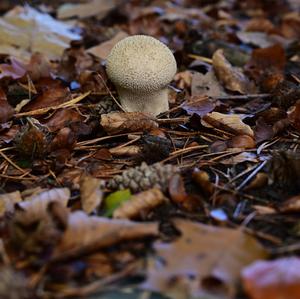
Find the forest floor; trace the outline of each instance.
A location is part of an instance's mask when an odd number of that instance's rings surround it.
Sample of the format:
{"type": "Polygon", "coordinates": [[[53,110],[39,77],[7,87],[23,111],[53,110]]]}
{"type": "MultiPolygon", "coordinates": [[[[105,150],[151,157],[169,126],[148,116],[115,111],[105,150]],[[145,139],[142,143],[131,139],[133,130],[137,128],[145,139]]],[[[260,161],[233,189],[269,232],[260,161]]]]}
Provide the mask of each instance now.
{"type": "Polygon", "coordinates": [[[131,1],[115,0],[65,1],[31,1],[18,7],[19,1],[1,0],[0,5],[0,213],[1,237],[0,298],[10,299],[57,298],[115,298],[230,299],[296,299],[300,298],[300,51],[300,17],[298,1],[277,0],[177,1],[131,1]],[[125,37],[139,34],[150,35],[166,44],[173,53],[177,63],[177,72],[169,87],[169,110],[155,117],[144,112],[124,112],[118,101],[118,93],[106,73],[106,58],[115,44],[125,37]]]}

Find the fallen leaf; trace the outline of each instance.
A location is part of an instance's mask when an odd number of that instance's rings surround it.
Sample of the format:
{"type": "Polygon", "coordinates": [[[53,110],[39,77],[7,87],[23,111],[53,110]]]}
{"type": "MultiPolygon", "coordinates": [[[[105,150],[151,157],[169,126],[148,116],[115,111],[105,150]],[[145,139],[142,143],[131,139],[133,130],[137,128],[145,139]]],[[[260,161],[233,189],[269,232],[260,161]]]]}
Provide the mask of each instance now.
{"type": "Polygon", "coordinates": [[[219,49],[214,53],[212,58],[213,62],[213,67],[216,74],[218,78],[224,85],[224,87],[231,91],[235,91],[244,94],[250,93],[254,90],[254,86],[242,72],[242,71],[237,68],[234,68],[228,61],[225,57],[222,49],[219,49]]]}
{"type": "Polygon", "coordinates": [[[14,114],[14,110],[12,106],[7,102],[7,99],[5,94],[3,90],[0,87],[0,124],[2,123],[6,123],[14,114]]]}
{"type": "Polygon", "coordinates": [[[224,95],[226,95],[226,93],[221,85],[217,79],[215,74],[213,70],[211,70],[204,74],[197,72],[192,73],[191,93],[192,96],[199,96],[216,97],[224,95]]]}
{"type": "Polygon", "coordinates": [[[12,57],[10,60],[10,64],[0,64],[0,79],[8,77],[9,78],[15,79],[19,79],[23,77],[26,74],[27,70],[25,65],[16,59],[12,57]]]}
{"type": "Polygon", "coordinates": [[[149,258],[147,272],[147,281],[141,285],[144,289],[156,291],[166,294],[172,298],[179,298],[172,295],[172,291],[180,289],[185,294],[185,298],[197,297],[213,293],[214,294],[232,297],[237,290],[237,286],[240,276],[240,272],[243,268],[257,259],[261,259],[267,256],[266,252],[256,240],[241,230],[214,227],[177,218],[174,222],[175,227],[181,232],[181,236],[173,242],[166,243],[161,241],[155,241],[154,246],[155,252],[154,257],[149,258]]]}
{"type": "Polygon", "coordinates": [[[86,3],[79,4],[75,4],[67,3],[69,4],[64,4],[58,8],[57,14],[59,19],[64,19],[72,17],[85,18],[93,16],[97,16],[98,19],[104,18],[110,10],[111,10],[116,7],[116,6],[118,2],[117,0],[110,1],[112,0],[91,0],[86,3]]]}
{"type": "Polygon", "coordinates": [[[39,95],[33,100],[23,107],[22,112],[34,111],[39,109],[57,106],[68,101],[72,98],[71,93],[68,87],[64,86],[64,85],[61,81],[48,78],[39,81],[39,95]]]}
{"type": "Polygon", "coordinates": [[[258,49],[253,49],[250,59],[245,67],[247,74],[259,84],[261,85],[264,91],[270,91],[274,90],[279,83],[283,80],[284,75],[283,73],[286,61],[285,51],[281,45],[277,44],[266,48],[258,49]]]}
{"type": "Polygon", "coordinates": [[[69,215],[67,228],[61,239],[60,243],[57,247],[54,254],[54,259],[61,259],[80,254],[85,254],[123,242],[130,240],[138,239],[148,237],[154,237],[158,235],[158,223],[151,222],[145,223],[140,223],[127,220],[115,219],[111,220],[107,218],[92,216],[87,216],[83,211],[77,211],[69,215]]]}
{"type": "Polygon", "coordinates": [[[220,113],[218,112],[211,112],[213,113],[209,113],[202,118],[201,122],[204,126],[209,127],[215,127],[219,129],[227,131],[233,134],[246,135],[251,136],[249,137],[254,137],[254,133],[250,126],[247,125],[242,121],[240,116],[236,114],[229,115],[220,113]]]}
{"type": "Polygon", "coordinates": [[[50,132],[54,132],[61,129],[61,128],[71,124],[71,123],[76,122],[82,121],[84,118],[80,115],[78,111],[74,109],[63,108],[56,111],[56,112],[52,114],[50,118],[48,118],[46,122],[43,122],[43,125],[47,126],[50,132]]]}
{"type": "Polygon", "coordinates": [[[122,31],[120,31],[111,39],[98,45],[91,48],[86,51],[102,59],[106,59],[111,50],[117,42],[118,42],[127,37],[128,37],[128,34],[126,32],[122,31]]]}
{"type": "Polygon", "coordinates": [[[71,31],[73,26],[56,20],[49,15],[38,11],[27,5],[23,7],[17,6],[13,9],[5,14],[0,20],[0,43],[9,47],[7,49],[14,47],[16,54],[21,57],[29,49],[33,52],[39,52],[47,55],[47,57],[54,58],[60,57],[64,49],[68,47],[71,40],[79,40],[81,37],[77,34],[71,31]]]}
{"type": "Polygon", "coordinates": [[[44,190],[41,192],[32,196],[26,197],[23,202],[18,203],[18,207],[25,211],[26,213],[30,213],[30,215],[34,215],[38,217],[44,214],[47,209],[48,205],[52,202],[59,201],[62,205],[66,207],[71,195],[70,190],[67,188],[55,188],[48,190],[44,190]]]}
{"type": "Polygon", "coordinates": [[[299,194],[288,199],[281,203],[279,207],[279,211],[284,213],[289,212],[296,212],[296,213],[300,211],[300,198],[299,194]]]}
{"type": "Polygon", "coordinates": [[[193,181],[200,187],[205,194],[209,196],[212,195],[215,189],[214,185],[210,180],[208,173],[204,171],[197,168],[193,170],[192,177],[193,181]]]}
{"type": "Polygon", "coordinates": [[[100,124],[108,134],[117,134],[123,132],[128,132],[145,131],[153,129],[158,127],[158,125],[154,118],[150,115],[146,113],[138,112],[114,112],[107,114],[101,114],[101,120],[100,124]]]}
{"type": "Polygon", "coordinates": [[[297,256],[288,258],[283,258],[272,261],[258,261],[245,268],[242,272],[243,285],[246,292],[251,299],[293,299],[300,298],[300,260],[297,256]]]}
{"type": "Polygon", "coordinates": [[[275,41],[271,38],[270,37],[267,33],[263,32],[247,32],[241,31],[236,33],[240,41],[246,44],[250,44],[261,48],[265,48],[273,45],[275,41]]]}
{"type": "Polygon", "coordinates": [[[256,163],[260,161],[255,153],[247,152],[241,152],[241,153],[234,155],[233,155],[229,158],[227,158],[220,160],[220,163],[226,165],[234,165],[248,161],[249,162],[254,162],[256,163]]]}
{"type": "Polygon", "coordinates": [[[124,201],[120,204],[120,206],[115,209],[113,213],[113,218],[124,219],[135,219],[142,218],[146,217],[148,213],[158,206],[166,202],[166,199],[162,192],[158,189],[153,188],[146,191],[141,192],[132,196],[130,200],[124,201]]]}
{"type": "Polygon", "coordinates": [[[216,102],[213,100],[205,96],[194,96],[188,100],[184,102],[181,106],[189,115],[197,114],[201,117],[212,111],[213,111],[216,106],[216,102]]]}
{"type": "Polygon", "coordinates": [[[92,212],[100,206],[103,199],[103,192],[101,188],[103,184],[103,181],[99,179],[91,177],[92,176],[83,176],[80,181],[80,193],[82,209],[88,214],[92,212]]]}
{"type": "Polygon", "coordinates": [[[22,201],[21,194],[19,191],[15,191],[10,193],[0,194],[0,217],[2,217],[6,214],[4,213],[13,213],[14,211],[14,205],[22,201]]]}
{"type": "Polygon", "coordinates": [[[247,149],[254,148],[256,145],[254,139],[248,135],[238,135],[231,138],[226,142],[228,147],[230,148],[234,148],[247,149]]]}
{"type": "Polygon", "coordinates": [[[104,201],[105,211],[106,211],[105,215],[109,217],[113,215],[114,211],[123,203],[124,203],[129,200],[132,196],[132,195],[129,189],[125,189],[125,190],[116,191],[110,194],[106,197],[104,201]]]}

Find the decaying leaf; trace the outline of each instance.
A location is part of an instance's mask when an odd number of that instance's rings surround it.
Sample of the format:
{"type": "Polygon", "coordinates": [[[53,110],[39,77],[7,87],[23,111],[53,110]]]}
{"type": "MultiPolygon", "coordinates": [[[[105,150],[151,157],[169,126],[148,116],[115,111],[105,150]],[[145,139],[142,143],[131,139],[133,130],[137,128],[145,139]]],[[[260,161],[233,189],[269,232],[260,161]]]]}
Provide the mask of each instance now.
{"type": "Polygon", "coordinates": [[[134,219],[142,217],[140,216],[145,216],[153,209],[165,202],[166,200],[162,192],[158,189],[149,189],[149,190],[136,194],[131,197],[129,201],[124,201],[113,213],[113,218],[126,219],[134,219]]]}
{"type": "Polygon", "coordinates": [[[88,214],[94,211],[94,210],[100,206],[103,199],[103,192],[101,188],[103,184],[103,181],[99,179],[88,176],[83,176],[80,181],[80,188],[81,204],[84,211],[88,214]]]}
{"type": "Polygon", "coordinates": [[[58,10],[58,18],[63,19],[72,17],[76,16],[80,18],[84,18],[93,16],[97,16],[98,18],[102,18],[106,16],[107,13],[117,5],[117,0],[112,1],[108,0],[91,0],[86,3],[78,4],[63,4],[58,10]]]}
{"type": "Polygon", "coordinates": [[[215,71],[218,78],[224,85],[224,87],[231,91],[236,91],[242,94],[252,93],[250,92],[254,90],[254,86],[250,82],[247,77],[243,74],[241,70],[233,67],[231,65],[227,60],[224,55],[223,50],[219,49],[214,54],[212,59],[213,61],[213,66],[215,71]]]}
{"type": "Polygon", "coordinates": [[[62,53],[64,49],[68,47],[70,41],[81,39],[78,34],[71,32],[72,26],[70,25],[56,20],[49,15],[38,11],[28,6],[23,7],[17,6],[12,10],[5,14],[0,20],[0,40],[1,44],[6,46],[8,46],[1,51],[3,54],[3,50],[13,49],[16,54],[24,59],[29,48],[33,52],[40,52],[45,54],[49,57],[59,57],[62,53]]]}
{"type": "Polygon", "coordinates": [[[250,126],[246,125],[241,119],[239,115],[235,114],[230,115],[224,114],[217,112],[213,112],[205,115],[202,119],[202,124],[205,126],[210,127],[212,126],[217,128],[223,130],[227,131],[233,134],[246,135],[253,137],[254,133],[250,126]]]}
{"type": "Polygon", "coordinates": [[[174,224],[182,235],[173,242],[169,243],[158,241],[154,243],[155,255],[148,262],[148,279],[142,286],[147,289],[158,291],[162,293],[167,294],[172,298],[176,298],[174,294],[179,290],[186,295],[180,298],[189,298],[211,293],[230,297],[234,295],[240,275],[240,271],[246,266],[253,262],[257,259],[261,259],[267,256],[266,252],[256,240],[239,230],[209,226],[180,219],[175,219],[174,224]]]}
{"type": "Polygon", "coordinates": [[[21,194],[19,191],[17,191],[10,193],[0,194],[0,217],[4,216],[4,214],[8,212],[12,213],[14,210],[14,205],[22,201],[21,194]]]}
{"type": "Polygon", "coordinates": [[[202,190],[205,194],[210,196],[211,195],[213,194],[215,188],[213,184],[210,180],[208,173],[204,171],[197,168],[193,170],[192,178],[195,182],[202,190]]]}
{"type": "Polygon", "coordinates": [[[184,102],[181,106],[189,115],[196,114],[200,116],[201,117],[212,111],[213,111],[216,106],[216,101],[212,100],[205,96],[193,96],[192,98],[187,101],[184,102]]]}
{"type": "Polygon", "coordinates": [[[127,240],[139,239],[146,237],[153,237],[158,235],[158,223],[139,223],[126,220],[118,220],[114,219],[112,220],[96,216],[90,217],[81,211],[78,211],[71,214],[68,219],[67,229],[62,237],[60,243],[57,247],[54,256],[57,259],[69,255],[73,256],[77,254],[85,254],[96,250],[100,248],[105,248],[127,240]]]}
{"type": "Polygon", "coordinates": [[[226,93],[221,85],[217,79],[213,70],[211,70],[204,74],[196,72],[192,74],[191,96],[200,96],[217,97],[223,95],[227,94],[226,93]]]}
{"type": "Polygon", "coordinates": [[[154,118],[148,114],[140,112],[111,112],[113,113],[105,114],[101,115],[101,125],[108,134],[117,134],[123,132],[128,132],[145,131],[153,129],[158,127],[158,125],[154,118]]]}
{"type": "Polygon", "coordinates": [[[258,261],[245,268],[242,272],[243,282],[244,288],[251,299],[293,299],[300,298],[300,259],[297,257],[291,257],[289,258],[283,258],[272,261],[258,261]]]}
{"type": "MultiPolygon", "coordinates": [[[[14,110],[12,106],[8,103],[5,95],[2,89],[0,87],[0,124],[3,123],[7,122],[14,114],[14,110]]],[[[1,77],[1,72],[0,75],[1,77]]],[[[1,69],[1,65],[0,67],[1,69]]]]}
{"type": "Polygon", "coordinates": [[[279,207],[279,211],[284,212],[299,212],[300,210],[300,196],[298,195],[296,195],[286,200],[282,203],[281,203],[279,207]]]}
{"type": "Polygon", "coordinates": [[[70,195],[70,190],[67,188],[52,188],[54,189],[47,190],[43,190],[43,191],[33,195],[25,198],[24,201],[20,202],[18,205],[21,209],[31,214],[40,215],[40,216],[44,214],[48,207],[49,203],[57,201],[61,203],[62,205],[66,207],[71,194],[70,195]]]}
{"type": "Polygon", "coordinates": [[[89,49],[88,48],[88,52],[102,59],[106,59],[109,53],[115,44],[121,40],[127,37],[128,35],[126,32],[122,31],[121,31],[117,33],[112,39],[102,43],[89,49]]]}

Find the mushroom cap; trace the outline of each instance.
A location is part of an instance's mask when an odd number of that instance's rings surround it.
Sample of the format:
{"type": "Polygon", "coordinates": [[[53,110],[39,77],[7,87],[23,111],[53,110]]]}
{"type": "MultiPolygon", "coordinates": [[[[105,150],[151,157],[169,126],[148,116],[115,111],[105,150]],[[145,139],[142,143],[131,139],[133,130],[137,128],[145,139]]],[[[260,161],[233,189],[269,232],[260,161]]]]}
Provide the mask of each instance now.
{"type": "Polygon", "coordinates": [[[176,72],[177,68],[176,61],[172,53],[168,47],[158,40],[152,37],[143,35],[137,35],[128,37],[118,42],[113,48],[107,58],[107,73],[109,77],[115,85],[125,89],[130,89],[134,91],[143,93],[144,92],[158,90],[166,86],[170,83],[176,72]]]}

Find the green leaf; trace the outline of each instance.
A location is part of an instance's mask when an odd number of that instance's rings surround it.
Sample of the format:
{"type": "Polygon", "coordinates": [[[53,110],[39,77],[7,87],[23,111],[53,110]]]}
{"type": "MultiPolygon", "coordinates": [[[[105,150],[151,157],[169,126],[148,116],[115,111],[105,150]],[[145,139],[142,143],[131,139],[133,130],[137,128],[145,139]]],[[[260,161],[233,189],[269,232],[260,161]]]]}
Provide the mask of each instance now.
{"type": "Polygon", "coordinates": [[[105,209],[105,216],[110,217],[111,217],[115,209],[116,209],[124,202],[130,199],[132,195],[129,189],[125,189],[127,190],[122,190],[114,192],[107,196],[104,201],[105,209]]]}

